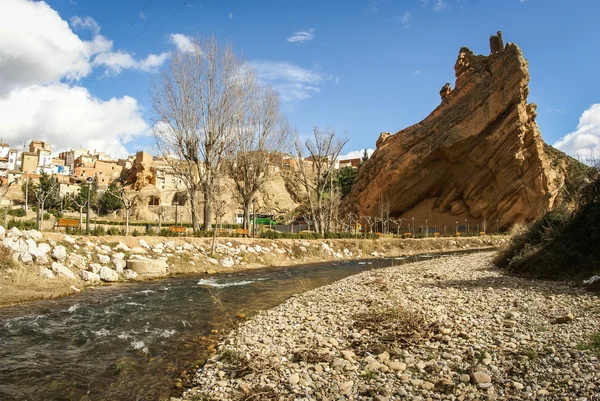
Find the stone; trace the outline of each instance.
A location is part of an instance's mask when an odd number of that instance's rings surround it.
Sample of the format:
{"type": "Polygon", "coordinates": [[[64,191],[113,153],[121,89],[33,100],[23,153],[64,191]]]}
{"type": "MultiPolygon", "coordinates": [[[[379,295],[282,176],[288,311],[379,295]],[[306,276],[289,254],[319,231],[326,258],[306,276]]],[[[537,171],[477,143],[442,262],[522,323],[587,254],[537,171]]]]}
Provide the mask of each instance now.
{"type": "Polygon", "coordinates": [[[229,257],[221,259],[220,264],[225,267],[232,267],[234,264],[234,262],[232,258],[229,257]]]}
{"type": "MultiPolygon", "coordinates": [[[[414,215],[427,215],[430,221],[453,226],[459,215],[461,223],[466,217],[473,228],[484,216],[502,231],[515,223],[530,223],[561,204],[561,194],[570,171],[567,166],[578,164],[545,144],[536,121],[536,104],[528,103],[529,77],[528,63],[519,47],[509,42],[502,51],[489,56],[476,55],[466,47],[460,49],[455,67],[454,91],[447,84],[441,92],[442,104],[422,121],[377,142],[377,148],[370,158],[357,173],[350,193],[344,199],[344,204],[348,210],[357,204],[359,215],[376,215],[380,199],[387,198],[391,214],[409,218],[414,215]]],[[[425,224],[422,218],[417,224],[425,224]]]]}
{"type": "Polygon", "coordinates": [[[17,228],[16,227],[12,227],[6,235],[7,237],[12,238],[20,238],[22,235],[21,231],[17,228]]]}
{"type": "Polygon", "coordinates": [[[98,258],[99,262],[104,265],[106,265],[110,263],[110,257],[106,255],[100,255],[99,253],[98,258]]]}
{"type": "Polygon", "coordinates": [[[553,323],[556,324],[563,324],[571,322],[574,320],[575,320],[575,316],[571,313],[569,313],[554,319],[553,323]]]}
{"type": "Polygon", "coordinates": [[[75,267],[79,269],[86,269],[87,264],[88,260],[83,256],[76,254],[70,254],[66,262],[71,267],[75,267]]]}
{"type": "Polygon", "coordinates": [[[479,371],[471,373],[470,378],[472,380],[470,380],[472,384],[491,383],[491,377],[486,373],[482,371],[479,371]]]}
{"type": "Polygon", "coordinates": [[[5,228],[4,227],[0,225],[0,239],[4,239],[4,238],[6,234],[5,228]]]}
{"type": "Polygon", "coordinates": [[[210,264],[217,265],[219,264],[218,260],[217,260],[213,258],[209,257],[208,259],[207,257],[207,260],[210,264]]]}
{"type": "Polygon", "coordinates": [[[407,369],[407,365],[408,364],[395,361],[391,361],[387,363],[387,365],[391,370],[399,372],[405,371],[407,369]]]}
{"type": "Polygon", "coordinates": [[[95,263],[90,263],[88,270],[96,274],[98,274],[99,273],[102,266],[102,265],[95,263]]]}
{"type": "Polygon", "coordinates": [[[295,373],[291,375],[290,375],[288,379],[288,381],[290,385],[297,385],[300,380],[299,374],[295,373]]]}
{"type": "Polygon", "coordinates": [[[123,243],[124,242],[119,242],[115,248],[115,250],[123,251],[126,252],[130,251],[130,247],[123,243]]]}
{"type": "Polygon", "coordinates": [[[147,242],[143,239],[141,239],[137,242],[141,245],[140,246],[146,249],[150,249],[151,248],[147,242]]]}
{"type": "Polygon", "coordinates": [[[66,249],[65,247],[61,245],[56,245],[52,251],[51,257],[55,260],[60,261],[64,261],[66,258],[67,254],[66,249]]]}
{"type": "Polygon", "coordinates": [[[135,271],[139,276],[146,277],[156,277],[165,276],[167,273],[167,263],[163,260],[160,259],[156,260],[149,260],[131,259],[126,261],[126,267],[131,270],[135,271]]]}
{"type": "Polygon", "coordinates": [[[115,282],[119,280],[119,277],[117,272],[116,271],[105,266],[101,266],[99,270],[99,277],[102,281],[111,282],[115,282]]]}
{"type": "Polygon", "coordinates": [[[74,245],[76,242],[76,240],[72,237],[68,235],[65,235],[63,238],[63,242],[65,242],[69,244],[74,245]]]}
{"type": "Polygon", "coordinates": [[[112,262],[114,266],[116,271],[121,274],[124,270],[126,266],[126,262],[125,261],[121,259],[113,258],[112,262]]]}
{"type": "Polygon", "coordinates": [[[25,237],[28,238],[38,241],[39,241],[43,239],[43,234],[40,232],[34,229],[30,229],[32,230],[24,231],[22,232],[25,237]]]}
{"type": "Polygon", "coordinates": [[[50,279],[54,279],[55,277],[55,276],[54,272],[50,269],[42,267],[40,267],[39,271],[42,278],[50,279]]]}
{"type": "Polygon", "coordinates": [[[512,387],[516,389],[517,390],[522,390],[524,389],[524,385],[518,382],[512,382],[512,387]]]}
{"type": "Polygon", "coordinates": [[[134,271],[129,269],[125,269],[123,272],[124,276],[127,280],[132,280],[137,278],[138,276],[138,274],[134,271]]]}
{"type": "Polygon", "coordinates": [[[62,276],[66,277],[70,279],[75,279],[75,274],[70,270],[62,264],[57,262],[53,262],[51,266],[52,271],[56,274],[62,276]]]}
{"type": "Polygon", "coordinates": [[[25,252],[21,254],[20,259],[23,264],[30,264],[33,262],[33,258],[31,254],[29,252],[25,252]]]}
{"type": "Polygon", "coordinates": [[[88,271],[84,270],[80,270],[79,274],[80,278],[84,281],[91,282],[96,282],[100,281],[100,277],[98,274],[88,271]]]}

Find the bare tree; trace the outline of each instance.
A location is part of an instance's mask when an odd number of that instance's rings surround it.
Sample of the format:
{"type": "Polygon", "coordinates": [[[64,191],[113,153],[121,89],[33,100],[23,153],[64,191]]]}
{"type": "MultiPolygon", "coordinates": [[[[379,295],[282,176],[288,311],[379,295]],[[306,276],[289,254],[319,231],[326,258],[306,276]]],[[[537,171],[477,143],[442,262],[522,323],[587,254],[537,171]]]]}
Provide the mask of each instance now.
{"type": "Polygon", "coordinates": [[[227,202],[224,198],[222,188],[219,187],[214,189],[213,194],[212,203],[213,201],[212,207],[215,217],[215,224],[213,230],[213,234],[211,251],[211,255],[214,255],[215,251],[216,241],[217,232],[219,223],[221,222],[226,213],[227,206],[227,202]]]}
{"type": "Polygon", "coordinates": [[[195,39],[191,47],[182,51],[177,51],[172,55],[169,69],[163,73],[159,83],[155,84],[152,94],[152,105],[155,117],[154,134],[157,147],[174,171],[182,180],[189,194],[192,224],[195,231],[199,230],[199,221],[197,209],[197,193],[203,191],[203,229],[210,229],[213,188],[218,184],[222,164],[225,154],[235,139],[235,123],[240,116],[240,111],[249,100],[254,82],[254,76],[236,54],[230,44],[220,47],[214,36],[207,39],[195,39]]]}
{"type": "Polygon", "coordinates": [[[234,189],[243,208],[243,229],[250,229],[250,208],[255,195],[263,188],[265,183],[275,173],[277,164],[281,166],[282,152],[288,149],[290,142],[290,130],[288,124],[280,113],[279,97],[270,87],[262,88],[257,83],[254,87],[254,94],[241,111],[234,127],[235,133],[232,147],[229,152],[229,156],[224,164],[225,170],[234,183],[234,189]]]}
{"type": "Polygon", "coordinates": [[[327,221],[329,217],[327,211],[326,199],[328,187],[336,170],[336,161],[346,143],[348,142],[348,138],[340,138],[333,129],[320,130],[316,125],[313,129],[313,138],[309,138],[302,145],[298,140],[296,144],[296,156],[299,169],[300,181],[304,186],[306,191],[309,204],[314,221],[316,231],[323,235],[329,227],[327,221]]]}
{"type": "Polygon", "coordinates": [[[126,187],[120,186],[122,187],[116,187],[113,189],[108,189],[111,193],[113,195],[122,203],[125,211],[125,236],[129,235],[129,228],[131,211],[141,193],[131,190],[128,191],[126,187]]]}
{"type": "Polygon", "coordinates": [[[369,233],[373,233],[373,226],[377,224],[378,220],[378,217],[369,215],[362,215],[361,218],[366,222],[369,227],[369,233]]]}
{"type": "Polygon", "coordinates": [[[380,196],[378,204],[380,213],[379,218],[382,223],[382,233],[385,234],[389,233],[390,209],[391,202],[388,197],[380,196]]]}
{"type": "Polygon", "coordinates": [[[396,229],[397,235],[398,237],[400,234],[400,230],[403,223],[404,222],[404,218],[390,218],[389,220],[396,225],[396,229]]]}
{"type": "Polygon", "coordinates": [[[359,218],[357,214],[353,212],[348,212],[345,218],[345,219],[351,233],[352,231],[356,234],[357,229],[357,225],[359,218]]]}

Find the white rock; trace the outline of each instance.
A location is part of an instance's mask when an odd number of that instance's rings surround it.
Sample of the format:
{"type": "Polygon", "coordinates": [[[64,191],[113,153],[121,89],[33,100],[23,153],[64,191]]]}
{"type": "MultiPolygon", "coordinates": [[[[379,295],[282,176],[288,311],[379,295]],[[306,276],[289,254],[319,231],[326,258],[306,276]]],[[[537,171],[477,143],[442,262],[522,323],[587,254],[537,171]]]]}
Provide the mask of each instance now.
{"type": "Polygon", "coordinates": [[[46,254],[50,252],[51,251],[51,247],[49,244],[45,243],[39,243],[37,246],[37,253],[40,254],[46,254]]]}
{"type": "Polygon", "coordinates": [[[76,240],[72,237],[68,235],[66,235],[63,237],[63,241],[69,244],[74,245],[76,242],[76,240]]]}
{"type": "Polygon", "coordinates": [[[9,230],[9,231],[6,235],[7,237],[12,238],[20,238],[22,235],[21,231],[18,228],[14,227],[9,230]]]}
{"type": "Polygon", "coordinates": [[[42,254],[38,255],[33,255],[35,259],[35,262],[40,265],[45,265],[49,263],[49,262],[48,258],[46,254],[42,254]]]}
{"type": "Polygon", "coordinates": [[[104,265],[108,265],[106,264],[110,263],[110,257],[106,255],[98,255],[99,262],[104,265]]]}
{"type": "Polygon", "coordinates": [[[53,272],[58,275],[60,275],[66,277],[70,279],[75,279],[75,274],[70,270],[62,264],[57,262],[53,262],[51,267],[53,272]]]}
{"type": "Polygon", "coordinates": [[[113,258],[112,262],[115,267],[115,269],[119,274],[123,273],[124,270],[126,266],[126,262],[125,261],[121,259],[113,258]]]}
{"type": "Polygon", "coordinates": [[[23,232],[26,236],[27,237],[35,240],[38,241],[43,239],[43,234],[40,232],[34,229],[30,229],[32,230],[25,231],[23,232]]]}
{"type": "Polygon", "coordinates": [[[57,245],[52,251],[52,255],[51,253],[52,258],[58,261],[64,261],[66,258],[67,254],[66,249],[65,247],[61,245],[57,245]]]}
{"type": "Polygon", "coordinates": [[[87,259],[83,256],[73,253],[71,253],[66,261],[69,267],[75,267],[79,269],[85,269],[87,265],[87,259]]]}
{"type": "Polygon", "coordinates": [[[2,239],[5,237],[6,231],[5,233],[5,228],[2,226],[0,226],[0,239],[2,239]]]}
{"type": "Polygon", "coordinates": [[[123,259],[124,261],[125,257],[125,254],[121,252],[117,253],[112,254],[113,258],[118,259],[123,259]]]}
{"type": "Polygon", "coordinates": [[[21,254],[20,259],[23,264],[29,264],[33,262],[33,258],[31,254],[29,252],[25,252],[21,254]]]}
{"type": "Polygon", "coordinates": [[[139,242],[140,246],[146,249],[150,249],[151,248],[147,242],[143,239],[141,239],[137,242],[139,242]]]}
{"type": "Polygon", "coordinates": [[[112,248],[108,247],[110,246],[104,245],[100,245],[100,247],[104,252],[108,253],[112,252],[112,248]]]}
{"type": "Polygon", "coordinates": [[[222,258],[220,262],[222,266],[227,267],[231,267],[234,265],[234,261],[229,257],[225,258],[222,258]]]}
{"type": "Polygon", "coordinates": [[[143,254],[147,253],[146,249],[145,249],[141,247],[134,247],[136,248],[131,248],[129,251],[134,254],[143,254]]]}
{"type": "Polygon", "coordinates": [[[28,247],[27,252],[31,254],[36,254],[37,252],[37,243],[32,239],[30,238],[25,241],[28,247]]]}
{"type": "Polygon", "coordinates": [[[101,280],[108,282],[114,282],[118,281],[119,277],[117,272],[116,271],[105,266],[101,266],[99,270],[99,276],[101,280]]]}
{"type": "Polygon", "coordinates": [[[124,271],[124,275],[126,279],[130,280],[135,279],[138,277],[138,274],[134,271],[130,269],[125,269],[124,271]]]}
{"type": "Polygon", "coordinates": [[[587,280],[584,280],[583,284],[584,283],[586,285],[590,285],[595,283],[596,282],[600,282],[600,276],[596,275],[587,280]]]}
{"type": "Polygon", "coordinates": [[[42,278],[50,279],[54,279],[55,277],[55,275],[52,270],[48,269],[49,268],[40,267],[39,271],[42,278]]]}
{"type": "Polygon", "coordinates": [[[212,264],[214,265],[218,265],[219,263],[216,259],[210,257],[206,259],[208,260],[207,261],[212,264]]]}
{"type": "Polygon", "coordinates": [[[89,271],[83,270],[82,269],[79,273],[80,278],[85,281],[92,282],[96,282],[100,281],[100,276],[97,274],[89,271]]]}
{"type": "Polygon", "coordinates": [[[127,245],[122,242],[119,242],[117,246],[115,248],[116,250],[125,251],[123,252],[128,252],[130,249],[127,245]]]}
{"type": "Polygon", "coordinates": [[[99,272],[102,267],[100,264],[95,263],[91,263],[89,266],[88,270],[96,274],[100,273],[99,272]]]}

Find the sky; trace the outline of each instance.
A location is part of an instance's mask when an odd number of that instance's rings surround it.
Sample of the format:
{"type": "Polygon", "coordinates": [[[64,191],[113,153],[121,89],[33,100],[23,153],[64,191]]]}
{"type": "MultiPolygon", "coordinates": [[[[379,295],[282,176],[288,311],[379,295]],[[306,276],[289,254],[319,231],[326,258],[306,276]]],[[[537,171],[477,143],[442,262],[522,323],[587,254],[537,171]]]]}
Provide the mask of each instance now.
{"type": "Polygon", "coordinates": [[[531,78],[529,101],[538,104],[538,124],[545,141],[574,156],[600,155],[600,54],[598,50],[600,2],[596,0],[361,0],[332,1],[294,0],[283,1],[183,0],[0,0],[0,140],[17,147],[34,138],[51,142],[55,151],[83,147],[105,151],[118,158],[139,150],[152,150],[152,115],[148,89],[168,65],[172,50],[186,48],[191,37],[213,35],[222,43],[228,41],[251,64],[262,81],[274,87],[280,94],[283,112],[302,135],[309,135],[314,125],[332,128],[350,139],[344,153],[358,156],[363,148],[373,148],[381,131],[396,132],[422,120],[440,103],[439,91],[446,82],[454,83],[454,66],[460,47],[465,46],[480,54],[489,54],[489,36],[501,29],[505,42],[518,43],[528,60],[531,78]]]}

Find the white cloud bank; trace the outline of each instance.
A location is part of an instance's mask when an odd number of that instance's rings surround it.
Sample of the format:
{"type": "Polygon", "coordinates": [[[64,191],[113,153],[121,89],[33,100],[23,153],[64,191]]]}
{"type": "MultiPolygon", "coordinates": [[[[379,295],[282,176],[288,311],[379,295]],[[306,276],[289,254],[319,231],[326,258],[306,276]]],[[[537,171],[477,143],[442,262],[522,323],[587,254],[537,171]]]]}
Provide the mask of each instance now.
{"type": "Polygon", "coordinates": [[[308,69],[286,62],[262,61],[252,61],[250,64],[255,70],[260,81],[265,82],[272,86],[279,94],[282,101],[287,102],[305,99],[311,97],[312,94],[320,92],[320,85],[327,81],[332,81],[336,82],[336,77],[314,70],[308,69]]]}
{"type": "Polygon", "coordinates": [[[293,43],[303,43],[314,40],[315,34],[314,35],[315,30],[314,27],[310,29],[306,30],[301,30],[294,33],[291,37],[287,38],[287,41],[293,43]]]}
{"type": "Polygon", "coordinates": [[[0,0],[0,122],[0,136],[14,147],[32,139],[46,140],[52,143],[55,151],[76,147],[85,147],[107,150],[115,157],[126,156],[125,144],[134,137],[148,133],[148,127],[141,115],[141,108],[135,99],[127,96],[104,101],[93,96],[87,89],[77,85],[78,81],[90,75],[95,67],[105,67],[108,73],[117,73],[124,69],[133,69],[143,71],[154,71],[166,61],[170,53],[150,54],[145,58],[138,60],[128,53],[113,50],[113,42],[100,34],[100,26],[90,17],[72,17],[70,26],[60,15],[45,2],[25,0],[0,0]],[[87,41],[83,40],[71,30],[90,30],[93,39],[87,41]]]}
{"type": "Polygon", "coordinates": [[[570,133],[565,136],[552,145],[573,157],[579,157],[586,162],[590,159],[598,158],[600,155],[600,104],[594,104],[584,111],[579,120],[576,131],[570,133]]]}
{"type": "MultiPolygon", "coordinates": [[[[342,160],[353,159],[362,157],[364,153],[364,148],[363,150],[359,150],[351,151],[345,154],[338,157],[338,160],[342,160]]],[[[370,158],[373,153],[374,153],[374,149],[368,147],[367,152],[367,153],[370,158]]]]}

